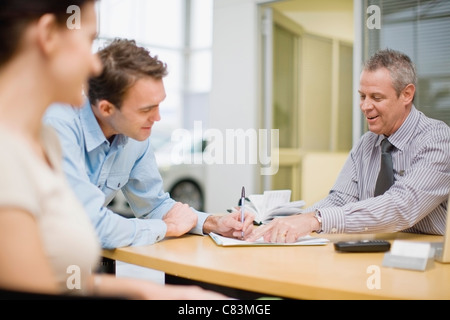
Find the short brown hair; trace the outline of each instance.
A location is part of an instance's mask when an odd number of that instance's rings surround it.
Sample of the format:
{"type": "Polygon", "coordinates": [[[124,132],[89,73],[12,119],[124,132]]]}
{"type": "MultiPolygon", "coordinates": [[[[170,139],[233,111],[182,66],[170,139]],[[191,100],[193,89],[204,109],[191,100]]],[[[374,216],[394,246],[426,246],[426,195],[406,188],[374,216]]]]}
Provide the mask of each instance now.
{"type": "Polygon", "coordinates": [[[103,65],[103,70],[101,74],[95,77],[89,78],[89,87],[88,94],[90,103],[95,104],[101,100],[107,100],[118,108],[120,108],[125,94],[130,87],[139,79],[148,76],[157,79],[167,76],[167,65],[158,59],[157,56],[151,56],[149,51],[142,47],[137,46],[135,41],[131,40],[116,38],[105,47],[98,52],[98,54],[103,65]]]}

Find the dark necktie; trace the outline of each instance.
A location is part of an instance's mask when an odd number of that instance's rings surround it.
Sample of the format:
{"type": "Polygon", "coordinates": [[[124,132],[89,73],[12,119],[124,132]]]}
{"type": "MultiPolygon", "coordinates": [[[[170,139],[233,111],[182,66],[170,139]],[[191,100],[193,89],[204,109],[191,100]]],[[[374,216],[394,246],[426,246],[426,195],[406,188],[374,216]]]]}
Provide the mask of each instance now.
{"type": "Polygon", "coordinates": [[[391,187],[394,182],[394,178],[392,160],[391,152],[394,147],[389,141],[386,137],[381,143],[381,162],[380,171],[376,183],[374,195],[377,196],[382,194],[391,187]]]}

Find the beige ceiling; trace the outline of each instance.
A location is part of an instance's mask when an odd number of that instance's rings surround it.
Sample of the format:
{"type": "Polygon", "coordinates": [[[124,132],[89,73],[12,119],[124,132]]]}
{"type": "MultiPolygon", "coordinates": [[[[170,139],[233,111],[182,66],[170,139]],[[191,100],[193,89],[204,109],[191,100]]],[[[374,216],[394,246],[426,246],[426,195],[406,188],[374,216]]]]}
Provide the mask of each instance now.
{"type": "Polygon", "coordinates": [[[353,0],[285,0],[276,2],[270,4],[270,7],[274,8],[285,16],[294,21],[303,28],[308,31],[317,34],[352,42],[354,37],[353,20],[353,0]]]}
{"type": "Polygon", "coordinates": [[[353,11],[353,0],[284,0],[272,4],[272,7],[274,7],[281,11],[287,12],[310,11],[314,12],[326,10],[333,11],[353,11]]]}

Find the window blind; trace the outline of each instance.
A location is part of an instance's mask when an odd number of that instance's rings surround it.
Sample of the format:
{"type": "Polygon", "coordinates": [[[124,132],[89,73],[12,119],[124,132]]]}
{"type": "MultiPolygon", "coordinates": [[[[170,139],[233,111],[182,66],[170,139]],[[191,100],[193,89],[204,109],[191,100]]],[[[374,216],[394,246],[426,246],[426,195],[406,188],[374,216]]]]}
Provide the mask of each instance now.
{"type": "Polygon", "coordinates": [[[429,116],[444,121],[450,125],[450,0],[365,0],[362,7],[363,23],[363,58],[366,59],[379,49],[387,47],[401,51],[409,55],[416,65],[418,74],[418,84],[416,90],[415,104],[417,108],[429,116]],[[367,8],[372,5],[376,5],[380,10],[380,28],[370,28],[364,23],[375,13],[371,11],[367,12],[367,8]]]}

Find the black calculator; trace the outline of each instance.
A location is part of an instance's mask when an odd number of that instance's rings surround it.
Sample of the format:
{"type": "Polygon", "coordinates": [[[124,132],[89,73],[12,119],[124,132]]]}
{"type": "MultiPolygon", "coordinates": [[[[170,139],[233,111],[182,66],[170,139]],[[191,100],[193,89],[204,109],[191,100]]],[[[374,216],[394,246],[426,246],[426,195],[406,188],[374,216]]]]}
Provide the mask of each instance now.
{"type": "Polygon", "coordinates": [[[334,247],[336,251],[343,252],[385,252],[390,250],[391,245],[389,241],[383,240],[359,240],[357,241],[341,241],[334,243],[334,247]]]}

